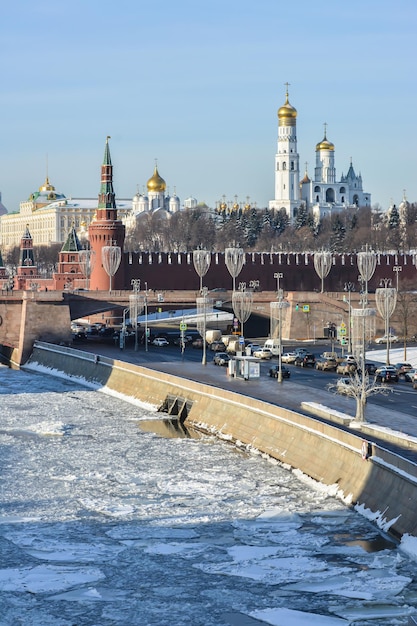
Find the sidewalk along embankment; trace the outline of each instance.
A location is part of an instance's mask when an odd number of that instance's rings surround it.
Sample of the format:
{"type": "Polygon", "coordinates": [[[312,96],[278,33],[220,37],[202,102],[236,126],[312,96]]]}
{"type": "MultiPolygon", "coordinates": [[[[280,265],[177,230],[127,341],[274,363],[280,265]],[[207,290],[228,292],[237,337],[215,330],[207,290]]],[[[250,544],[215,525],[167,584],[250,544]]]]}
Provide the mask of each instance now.
{"type": "Polygon", "coordinates": [[[108,392],[151,405],[161,412],[161,418],[168,413],[180,422],[183,427],[214,435],[247,450],[256,449],[330,487],[332,494],[355,506],[384,530],[397,538],[406,534],[417,538],[417,518],[414,513],[417,499],[417,466],[364,438],[360,433],[346,431],[338,427],[276,405],[213,386],[117,360],[43,342],[36,342],[31,356],[24,368],[39,369],[53,375],[65,375],[108,392]]]}

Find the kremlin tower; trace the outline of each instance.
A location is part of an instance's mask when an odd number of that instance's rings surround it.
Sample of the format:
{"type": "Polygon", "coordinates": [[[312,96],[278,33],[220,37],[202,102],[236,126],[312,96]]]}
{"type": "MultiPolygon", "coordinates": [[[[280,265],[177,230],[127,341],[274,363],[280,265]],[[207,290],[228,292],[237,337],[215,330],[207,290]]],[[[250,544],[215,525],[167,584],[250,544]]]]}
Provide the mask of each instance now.
{"type": "Polygon", "coordinates": [[[124,281],[123,252],[125,234],[125,227],[117,217],[117,211],[113,183],[113,172],[108,141],[111,138],[107,136],[103,164],[101,168],[101,184],[96,215],[88,228],[90,245],[94,258],[94,263],[92,267],[90,286],[90,290],[124,289],[124,281]],[[109,248],[115,248],[114,253],[109,248]]]}

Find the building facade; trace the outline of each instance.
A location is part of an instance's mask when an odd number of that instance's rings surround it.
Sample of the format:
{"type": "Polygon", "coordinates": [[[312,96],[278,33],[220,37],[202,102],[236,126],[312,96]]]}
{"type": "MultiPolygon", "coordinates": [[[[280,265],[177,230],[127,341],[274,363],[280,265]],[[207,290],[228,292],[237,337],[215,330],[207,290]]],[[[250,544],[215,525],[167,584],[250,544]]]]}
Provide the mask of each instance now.
{"type": "Polygon", "coordinates": [[[290,104],[287,84],[286,99],[284,105],[278,109],[278,133],[277,152],[275,156],[275,198],[269,204],[270,209],[277,210],[284,209],[292,222],[295,218],[299,207],[304,204],[317,223],[324,217],[340,212],[348,208],[371,207],[371,194],[363,191],[362,176],[356,174],[351,161],[347,174],[338,180],[336,172],[335,159],[335,146],[327,137],[327,125],[325,125],[324,136],[322,140],[316,144],[316,155],[314,173],[311,179],[306,169],[303,179],[300,182],[299,155],[297,148],[297,135],[296,130],[297,110],[290,104]]]}

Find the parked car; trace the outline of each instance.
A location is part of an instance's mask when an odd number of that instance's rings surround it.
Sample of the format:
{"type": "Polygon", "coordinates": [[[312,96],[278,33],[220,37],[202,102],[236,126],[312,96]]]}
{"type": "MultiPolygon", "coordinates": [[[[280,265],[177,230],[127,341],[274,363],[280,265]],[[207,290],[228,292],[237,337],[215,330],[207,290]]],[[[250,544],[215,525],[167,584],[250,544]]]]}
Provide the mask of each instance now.
{"type": "Polygon", "coordinates": [[[390,343],[396,343],[400,340],[399,339],[396,335],[390,334],[389,336],[385,335],[381,337],[375,339],[375,343],[378,344],[386,344],[388,338],[390,343]]]}
{"type": "Polygon", "coordinates": [[[305,353],[307,354],[298,354],[294,362],[295,366],[306,367],[310,366],[314,368],[316,360],[314,354],[310,353],[305,353]]]}
{"type": "Polygon", "coordinates": [[[343,377],[338,380],[336,386],[337,393],[345,395],[352,395],[351,386],[352,388],[352,379],[347,377],[343,377]]]}
{"type": "MultiPolygon", "coordinates": [[[[278,378],[279,368],[277,364],[269,369],[269,376],[271,377],[278,378]]],[[[285,366],[281,366],[281,372],[282,378],[286,378],[289,379],[290,377],[290,372],[289,368],[285,366]]]]}
{"type": "Polygon", "coordinates": [[[253,354],[254,357],[257,358],[264,360],[271,359],[273,355],[271,350],[266,348],[261,348],[261,349],[254,351],[253,354]]]}
{"type": "Polygon", "coordinates": [[[376,370],[375,377],[376,381],[384,383],[387,382],[398,382],[399,378],[398,372],[394,366],[384,366],[376,370]]]}
{"type": "Polygon", "coordinates": [[[404,373],[404,380],[407,382],[413,382],[413,380],[415,376],[417,373],[417,369],[414,368],[404,373]]]}
{"type": "Polygon", "coordinates": [[[227,366],[228,362],[232,359],[228,353],[224,352],[219,352],[217,353],[216,353],[213,359],[213,363],[214,365],[227,366]]]}
{"type": "Polygon", "coordinates": [[[417,389],[417,372],[413,375],[411,383],[412,382],[413,389],[417,389]]]}
{"type": "Polygon", "coordinates": [[[398,374],[400,377],[405,375],[405,373],[413,369],[412,365],[409,363],[397,363],[396,362],[395,367],[397,370],[398,374]]]}
{"type": "Polygon", "coordinates": [[[323,358],[316,360],[315,366],[317,370],[327,371],[331,371],[336,370],[337,366],[337,360],[334,358],[323,358]]]}
{"type": "Polygon", "coordinates": [[[169,343],[167,339],[163,337],[156,337],[152,342],[153,345],[160,347],[164,347],[169,345],[169,343]]]}
{"type": "Polygon", "coordinates": [[[211,343],[209,347],[211,351],[218,352],[224,352],[226,349],[226,345],[221,341],[215,341],[211,343]]]}
{"type": "Polygon", "coordinates": [[[282,355],[281,359],[283,363],[290,364],[294,363],[297,356],[298,355],[294,352],[287,352],[282,355]]]}
{"type": "Polygon", "coordinates": [[[357,366],[356,362],[345,361],[343,362],[338,364],[336,369],[336,373],[344,376],[349,375],[353,373],[357,370],[357,366]]]}

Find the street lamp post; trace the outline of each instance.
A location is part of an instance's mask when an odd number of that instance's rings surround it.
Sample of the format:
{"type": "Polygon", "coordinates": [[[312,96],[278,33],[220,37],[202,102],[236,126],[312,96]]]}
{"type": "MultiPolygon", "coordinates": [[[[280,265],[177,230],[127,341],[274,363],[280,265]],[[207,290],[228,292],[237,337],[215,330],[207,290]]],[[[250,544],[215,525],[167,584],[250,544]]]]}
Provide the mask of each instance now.
{"type": "MultiPolygon", "coordinates": [[[[140,283],[141,283],[140,279],[131,279],[131,283],[133,290],[133,310],[134,314],[133,317],[134,321],[133,325],[135,330],[135,351],[139,350],[138,349],[138,323],[137,318],[139,314],[139,299],[140,283]]],[[[132,322],[132,314],[131,316],[131,324],[132,322]]]]}
{"type": "Polygon", "coordinates": [[[376,255],[373,251],[369,250],[367,244],[366,250],[358,253],[357,258],[357,263],[363,286],[361,299],[362,309],[354,309],[356,321],[360,323],[361,344],[362,348],[360,356],[361,368],[361,392],[357,408],[356,419],[361,422],[365,422],[365,407],[367,398],[366,391],[366,383],[367,377],[365,365],[366,363],[366,331],[367,329],[366,320],[375,314],[375,310],[368,307],[368,283],[375,271],[376,267],[376,255]]]}
{"type": "Polygon", "coordinates": [[[202,287],[201,292],[202,296],[197,298],[197,328],[202,338],[203,343],[202,344],[203,349],[202,362],[203,365],[206,365],[207,361],[206,352],[206,338],[207,316],[207,309],[209,308],[211,313],[213,308],[213,300],[207,298],[208,291],[208,287],[202,287]]]}
{"type": "Polygon", "coordinates": [[[285,276],[280,272],[274,273],[274,277],[277,281],[277,296],[278,302],[270,302],[271,310],[271,319],[274,315],[274,310],[277,309],[278,311],[278,370],[277,381],[281,384],[283,380],[282,373],[282,311],[289,307],[289,303],[283,300],[283,291],[280,287],[280,281],[285,276]]]}
{"type": "Polygon", "coordinates": [[[322,250],[322,251],[314,253],[314,266],[316,271],[318,275],[321,279],[321,293],[325,292],[324,291],[324,280],[328,275],[330,271],[332,264],[332,255],[330,251],[322,250]]]}
{"type": "Polygon", "coordinates": [[[148,349],[148,302],[147,298],[148,294],[148,289],[147,282],[145,282],[144,298],[145,318],[145,350],[147,353],[148,349]]]}
{"type": "MultiPolygon", "coordinates": [[[[348,292],[348,305],[349,309],[348,314],[348,353],[352,355],[352,330],[351,307],[351,292],[356,290],[353,282],[348,282],[344,284],[344,291],[348,292]]],[[[345,296],[344,299],[346,302],[345,296]]]]}
{"type": "Polygon", "coordinates": [[[390,318],[395,310],[397,298],[397,290],[390,286],[392,282],[390,278],[384,278],[380,280],[380,288],[376,289],[375,295],[377,308],[379,313],[384,320],[385,326],[386,348],[386,364],[390,365],[390,323],[389,325],[390,318]]]}
{"type": "Polygon", "coordinates": [[[399,283],[399,274],[402,270],[402,267],[398,265],[392,267],[394,273],[395,271],[396,275],[396,287],[397,293],[398,295],[399,283]]]}

